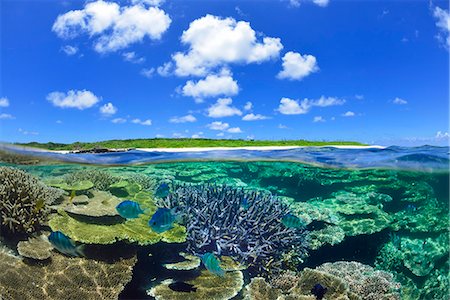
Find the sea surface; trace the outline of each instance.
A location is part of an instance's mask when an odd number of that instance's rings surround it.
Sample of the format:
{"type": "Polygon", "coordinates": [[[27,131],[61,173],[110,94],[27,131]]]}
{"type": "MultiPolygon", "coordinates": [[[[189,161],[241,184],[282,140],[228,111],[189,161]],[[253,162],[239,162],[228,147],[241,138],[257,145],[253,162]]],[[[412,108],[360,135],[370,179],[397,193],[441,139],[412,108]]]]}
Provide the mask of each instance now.
{"type": "Polygon", "coordinates": [[[17,262],[9,264],[11,274],[0,276],[0,299],[15,299],[27,295],[24,299],[38,299],[40,295],[57,294],[58,284],[69,286],[78,284],[88,299],[99,298],[98,294],[90,294],[89,289],[93,282],[109,291],[110,298],[129,299],[232,299],[275,299],[279,296],[311,297],[302,299],[321,299],[312,288],[318,284],[326,290],[323,299],[334,299],[341,294],[350,299],[449,299],[449,148],[429,146],[351,149],[327,147],[309,147],[285,150],[237,150],[178,152],[149,152],[136,150],[101,154],[66,154],[37,151],[3,145],[0,152],[1,175],[9,180],[0,178],[0,197],[9,196],[8,201],[27,202],[21,209],[30,211],[25,216],[42,213],[31,229],[25,230],[7,218],[20,218],[0,202],[1,223],[0,240],[17,262]],[[28,253],[22,254],[17,250],[19,242],[40,236],[44,238],[54,231],[61,231],[77,246],[86,245],[81,257],[70,258],[54,249],[39,262],[28,253]],[[41,285],[24,280],[15,282],[22,292],[14,292],[9,280],[14,272],[49,272],[57,264],[67,267],[65,280],[51,279],[58,283],[41,285]],[[176,208],[184,214],[168,232],[157,233],[147,224],[159,207],[176,208]],[[36,178],[40,184],[59,189],[60,194],[42,204],[32,188],[26,189],[23,184],[37,185],[31,180],[14,183],[16,177],[9,168],[19,169],[36,178]],[[198,257],[205,253],[213,253],[221,263],[229,259],[241,267],[220,265],[226,275],[222,277],[207,269],[198,257]],[[144,212],[133,220],[121,218],[114,207],[125,199],[138,202],[144,212]],[[112,270],[83,279],[80,275],[89,276],[89,264],[93,261],[110,264],[112,270]],[[118,275],[112,268],[125,259],[132,260],[129,278],[118,275]],[[27,197],[5,192],[12,188],[28,193],[27,197]],[[288,214],[295,217],[298,222],[284,223],[283,218],[288,214]],[[258,286],[255,278],[262,278],[267,285],[265,289],[258,286]],[[71,273],[71,263],[86,268],[71,273]],[[111,277],[111,282],[103,282],[94,276],[111,277]],[[175,263],[184,261],[191,269],[184,269],[175,263]],[[169,188],[168,193],[160,192],[165,183],[169,188]],[[249,220],[244,227],[241,216],[249,220]]]}

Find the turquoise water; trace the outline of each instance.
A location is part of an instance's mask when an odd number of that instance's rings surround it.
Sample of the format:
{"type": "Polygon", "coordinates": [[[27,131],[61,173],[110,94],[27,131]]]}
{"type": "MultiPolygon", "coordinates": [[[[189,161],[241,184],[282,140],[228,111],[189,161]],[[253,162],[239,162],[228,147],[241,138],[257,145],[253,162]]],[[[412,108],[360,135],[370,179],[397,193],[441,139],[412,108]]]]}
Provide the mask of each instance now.
{"type": "MultiPolygon", "coordinates": [[[[4,166],[20,169],[33,176],[48,187],[53,186],[61,192],[26,187],[13,181],[23,175],[3,169],[0,193],[3,243],[10,253],[8,258],[9,275],[0,275],[0,295],[7,299],[38,299],[43,295],[58,295],[58,286],[78,286],[78,292],[90,299],[99,296],[88,289],[107,290],[110,298],[133,299],[241,299],[275,299],[280,296],[302,299],[320,299],[311,290],[317,283],[326,288],[324,299],[405,299],[448,299],[449,277],[449,207],[449,148],[424,146],[419,148],[355,149],[313,148],[272,151],[231,151],[178,153],[134,152],[100,154],[41,154],[39,158],[3,154],[4,166]],[[84,257],[69,258],[53,249],[38,255],[18,250],[18,242],[60,230],[77,245],[85,245],[84,257]],[[167,232],[155,233],[148,225],[148,221],[159,207],[176,208],[183,216],[167,232]],[[19,225],[7,220],[6,201],[28,203],[20,208],[32,214],[42,214],[32,226],[19,225]],[[127,198],[139,203],[145,212],[135,219],[125,220],[117,214],[114,206],[127,198]],[[50,277],[53,285],[40,286],[39,279],[35,283],[13,276],[22,272],[46,274],[67,267],[64,280],[57,276],[50,277]],[[207,270],[198,257],[205,253],[213,253],[221,262],[226,275],[222,278],[207,270]],[[282,217],[290,213],[301,221],[298,228],[290,228],[282,223],[282,217]],[[158,197],[156,191],[163,182],[170,186],[169,196],[158,197]],[[12,187],[21,189],[31,195],[13,196],[5,190],[12,187]],[[92,262],[102,264],[103,273],[89,272],[92,262]],[[33,191],[48,195],[42,206],[33,191]],[[126,261],[128,276],[116,274],[126,261]],[[31,255],[46,257],[38,263],[31,255]]],[[[20,215],[19,223],[29,220],[20,215]]],[[[27,179],[27,185],[39,184],[27,179]]]]}

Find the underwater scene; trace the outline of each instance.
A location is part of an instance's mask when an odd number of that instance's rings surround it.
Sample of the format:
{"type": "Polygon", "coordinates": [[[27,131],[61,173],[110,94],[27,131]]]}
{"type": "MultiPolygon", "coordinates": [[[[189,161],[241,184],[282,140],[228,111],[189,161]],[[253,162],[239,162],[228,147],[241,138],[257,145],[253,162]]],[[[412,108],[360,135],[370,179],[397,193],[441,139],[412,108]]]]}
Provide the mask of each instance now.
{"type": "Polygon", "coordinates": [[[222,153],[213,152],[191,155],[177,153],[175,158],[159,153],[130,152],[68,156],[64,161],[60,154],[31,155],[22,151],[0,151],[0,299],[213,299],[296,300],[345,299],[449,299],[449,194],[448,147],[424,147],[420,148],[351,149],[305,148],[298,152],[222,153]]]}

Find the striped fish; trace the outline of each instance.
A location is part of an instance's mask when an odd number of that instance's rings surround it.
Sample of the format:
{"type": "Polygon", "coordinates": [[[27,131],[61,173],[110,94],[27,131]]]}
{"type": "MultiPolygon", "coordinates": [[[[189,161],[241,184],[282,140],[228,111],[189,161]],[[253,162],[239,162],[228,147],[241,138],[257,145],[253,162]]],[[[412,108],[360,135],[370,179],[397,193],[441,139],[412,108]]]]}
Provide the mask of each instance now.
{"type": "Polygon", "coordinates": [[[121,217],[128,219],[138,218],[139,215],[144,213],[139,204],[139,203],[129,200],[125,200],[116,206],[116,209],[118,213],[119,213],[121,217]]]}
{"type": "Polygon", "coordinates": [[[283,216],[281,221],[283,225],[284,225],[289,228],[303,228],[307,225],[304,220],[290,213],[287,213],[287,214],[283,216]]]}
{"type": "Polygon", "coordinates": [[[49,236],[48,239],[55,248],[60,252],[69,256],[85,256],[84,253],[84,245],[82,245],[76,246],[75,244],[70,238],[59,231],[54,231],[56,232],[52,232],[49,236]]]}
{"type": "Polygon", "coordinates": [[[222,277],[225,275],[225,271],[220,267],[220,262],[216,256],[212,253],[206,253],[201,256],[201,259],[204,265],[208,271],[218,276],[222,277]]]}
{"type": "Polygon", "coordinates": [[[178,219],[176,214],[174,212],[172,208],[172,210],[167,208],[158,208],[158,209],[151,218],[148,223],[152,230],[158,233],[161,233],[173,228],[173,223],[178,219]]]}

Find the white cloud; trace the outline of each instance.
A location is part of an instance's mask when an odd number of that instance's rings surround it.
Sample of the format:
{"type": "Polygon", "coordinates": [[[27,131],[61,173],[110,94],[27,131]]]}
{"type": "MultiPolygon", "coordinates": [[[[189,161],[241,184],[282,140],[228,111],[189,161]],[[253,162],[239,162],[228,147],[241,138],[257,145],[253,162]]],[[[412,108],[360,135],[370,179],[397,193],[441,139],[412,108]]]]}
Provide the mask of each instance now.
{"type": "Polygon", "coordinates": [[[393,100],[394,105],[395,104],[400,105],[406,105],[408,102],[405,100],[401,98],[397,97],[393,100]]]}
{"type": "Polygon", "coordinates": [[[282,59],[283,61],[282,65],[284,69],[278,73],[277,78],[281,79],[300,80],[314,72],[317,72],[319,69],[317,65],[317,62],[315,57],[311,55],[302,55],[299,53],[290,51],[285,54],[282,59]]]}
{"type": "Polygon", "coordinates": [[[325,122],[325,119],[321,116],[316,116],[313,118],[313,122],[325,122]]]}
{"type": "Polygon", "coordinates": [[[138,119],[140,118],[136,118],[131,121],[131,122],[135,124],[139,124],[141,125],[148,126],[152,125],[152,121],[150,119],[144,120],[138,119]]]}
{"type": "Polygon", "coordinates": [[[46,99],[52,103],[55,106],[62,108],[76,108],[82,110],[93,106],[101,100],[95,95],[91,92],[87,90],[70,90],[66,93],[56,91],[48,94],[46,99]]]}
{"type": "Polygon", "coordinates": [[[358,100],[363,100],[364,99],[364,95],[358,94],[354,96],[356,97],[355,98],[358,100]]]}
{"type": "Polygon", "coordinates": [[[351,111],[348,111],[343,114],[341,115],[344,117],[351,117],[355,116],[355,113],[351,111]]]}
{"type": "Polygon", "coordinates": [[[191,22],[188,29],[183,32],[181,39],[182,43],[189,46],[189,50],[185,53],[179,52],[175,53],[172,57],[175,63],[175,74],[179,76],[186,76],[191,75],[204,76],[210,73],[210,71],[218,67],[222,67],[232,63],[260,63],[278,57],[280,52],[283,47],[279,38],[264,37],[258,40],[257,35],[248,22],[241,21],[237,21],[231,17],[223,19],[209,14],[191,22]]]}
{"type": "Polygon", "coordinates": [[[0,119],[15,119],[15,117],[10,114],[9,114],[4,113],[0,114],[0,119]]]}
{"type": "Polygon", "coordinates": [[[74,46],[68,45],[64,45],[66,46],[61,47],[61,49],[66,55],[70,56],[74,55],[78,52],[78,48],[74,46]]]}
{"type": "Polygon", "coordinates": [[[238,108],[231,106],[232,102],[232,98],[219,98],[216,103],[212,105],[208,108],[208,116],[214,118],[228,117],[236,115],[240,116],[243,114],[242,113],[238,108]]]}
{"type": "Polygon", "coordinates": [[[235,127],[227,129],[227,132],[232,133],[242,133],[243,131],[238,127],[235,127]]]}
{"type": "Polygon", "coordinates": [[[10,104],[9,99],[5,97],[1,97],[3,98],[0,98],[0,107],[8,107],[10,104]]]}
{"type": "Polygon", "coordinates": [[[169,122],[174,123],[182,123],[195,122],[198,120],[192,115],[190,114],[185,116],[179,117],[173,117],[169,119],[169,122]]]}
{"type": "Polygon", "coordinates": [[[433,14],[436,19],[436,25],[442,32],[445,38],[441,37],[443,36],[437,36],[441,39],[445,39],[445,43],[447,48],[449,48],[450,46],[450,16],[449,12],[440,8],[436,6],[434,9],[433,14]]]}
{"type": "Polygon", "coordinates": [[[435,136],[436,139],[449,139],[450,137],[449,133],[447,132],[438,131],[435,136]]]}
{"type": "Polygon", "coordinates": [[[162,5],[165,1],[166,0],[131,0],[132,4],[144,4],[152,6],[158,6],[162,5]]]}
{"type": "Polygon", "coordinates": [[[321,96],[320,98],[315,100],[311,100],[307,98],[301,101],[283,97],[280,101],[280,104],[277,110],[281,113],[288,115],[305,114],[309,112],[311,108],[316,106],[319,107],[326,107],[330,106],[341,105],[345,103],[345,100],[334,97],[329,97],[321,96]]]}
{"type": "Polygon", "coordinates": [[[105,116],[111,116],[115,114],[118,110],[110,101],[109,103],[105,104],[99,108],[100,112],[100,113],[105,116]]]}
{"type": "Polygon", "coordinates": [[[114,118],[116,119],[112,119],[111,122],[115,124],[121,124],[126,122],[127,120],[123,118],[114,118]]]}
{"type": "Polygon", "coordinates": [[[110,52],[125,48],[134,43],[140,42],[146,37],[154,40],[158,40],[170,25],[171,21],[170,17],[162,10],[156,7],[146,7],[138,4],[130,6],[121,7],[118,3],[99,0],[94,2],[88,2],[83,9],[70,11],[57,17],[52,29],[60,38],[68,39],[73,38],[83,33],[87,33],[91,37],[96,37],[94,44],[94,49],[101,53],[110,52]]]}
{"type": "Polygon", "coordinates": [[[23,134],[26,135],[38,135],[39,133],[35,131],[30,131],[24,130],[21,128],[19,128],[18,131],[23,134]]]}
{"type": "Polygon", "coordinates": [[[200,80],[196,82],[189,80],[182,89],[182,94],[185,96],[190,96],[196,99],[196,102],[201,102],[203,98],[210,97],[214,97],[222,95],[227,96],[232,96],[237,94],[239,90],[237,83],[229,74],[224,74],[222,75],[209,75],[204,79],[200,80]]]}
{"type": "Polygon", "coordinates": [[[231,126],[227,123],[225,123],[220,121],[216,121],[207,125],[208,128],[212,130],[216,130],[223,131],[229,128],[231,126]]]}
{"type": "Polygon", "coordinates": [[[167,62],[157,68],[157,72],[160,76],[165,77],[167,77],[171,75],[173,67],[173,63],[171,62],[167,62]]]}
{"type": "Polygon", "coordinates": [[[156,134],[156,136],[154,137],[159,138],[164,138],[165,136],[161,134],[156,134]]]}
{"type": "Polygon", "coordinates": [[[144,57],[140,57],[134,52],[126,52],[122,54],[122,55],[125,61],[131,62],[132,63],[139,64],[145,62],[145,58],[144,57]]]}
{"type": "Polygon", "coordinates": [[[197,133],[192,135],[191,138],[198,138],[196,139],[201,138],[202,138],[202,137],[204,133],[203,132],[199,132],[197,133]]]}
{"type": "Polygon", "coordinates": [[[288,129],[289,127],[285,125],[281,124],[279,124],[278,127],[280,129],[288,129]]]}
{"type": "Polygon", "coordinates": [[[246,102],[245,107],[244,105],[244,110],[249,111],[251,110],[253,106],[252,102],[246,102]]]}
{"type": "Polygon", "coordinates": [[[218,137],[222,137],[225,135],[223,134],[225,133],[221,132],[215,135],[218,137]]]}
{"type": "Polygon", "coordinates": [[[242,119],[244,121],[252,121],[261,120],[270,119],[268,118],[270,117],[259,114],[255,114],[251,113],[250,114],[246,114],[242,119]]]}
{"type": "Polygon", "coordinates": [[[153,75],[155,71],[154,67],[149,69],[145,68],[141,70],[140,74],[145,77],[147,78],[151,78],[153,75]]]}
{"type": "MultiPolygon", "coordinates": [[[[312,0],[313,3],[321,7],[325,7],[329,4],[329,0],[312,0]]],[[[289,0],[289,4],[293,7],[299,7],[301,4],[301,0],[289,0]]]]}

